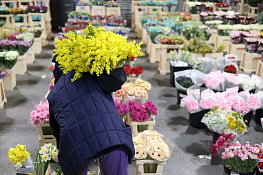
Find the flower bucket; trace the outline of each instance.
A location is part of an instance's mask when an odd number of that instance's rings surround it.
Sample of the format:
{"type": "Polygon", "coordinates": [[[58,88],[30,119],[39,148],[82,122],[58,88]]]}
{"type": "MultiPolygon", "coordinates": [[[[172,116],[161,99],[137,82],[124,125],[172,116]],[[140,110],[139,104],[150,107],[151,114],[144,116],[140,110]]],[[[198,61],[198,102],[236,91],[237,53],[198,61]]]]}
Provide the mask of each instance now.
{"type": "Polygon", "coordinates": [[[251,119],[253,115],[253,111],[251,111],[245,115],[244,114],[244,118],[243,118],[247,126],[248,125],[249,126],[251,119]],[[247,122],[246,123],[246,121],[247,121],[247,122]]]}
{"type": "Polygon", "coordinates": [[[206,125],[201,122],[202,119],[204,115],[208,112],[210,111],[208,110],[202,110],[202,111],[194,113],[191,114],[190,112],[189,117],[189,121],[191,126],[198,129],[202,129],[206,128],[206,125]]]}
{"type": "Polygon", "coordinates": [[[39,15],[32,15],[32,20],[35,21],[41,21],[41,16],[39,15]]]}
{"type": "Polygon", "coordinates": [[[136,175],[148,175],[146,174],[153,175],[162,175],[163,173],[163,167],[166,163],[167,162],[162,162],[155,160],[136,160],[136,175]]]}
{"type": "Polygon", "coordinates": [[[249,173],[239,173],[239,175],[255,175],[256,167],[253,172],[249,173]]]}
{"type": "Polygon", "coordinates": [[[228,167],[227,168],[225,164],[224,166],[224,170],[225,174],[230,175],[231,175],[231,171],[228,167]]]}
{"type": "Polygon", "coordinates": [[[257,124],[261,126],[262,126],[261,122],[261,118],[263,118],[263,109],[260,109],[256,110],[255,116],[255,120],[256,124],[257,124]]]}
{"type": "MultiPolygon", "coordinates": [[[[220,135],[221,134],[219,134],[215,132],[213,132],[213,141],[212,139],[213,144],[216,143],[216,142],[218,139],[220,135]]],[[[225,165],[224,168],[225,170],[225,165]]]]}
{"type": "Polygon", "coordinates": [[[177,91],[177,104],[181,105],[179,104],[181,104],[181,99],[188,94],[187,93],[187,92],[179,90],[178,88],[177,91]]]}

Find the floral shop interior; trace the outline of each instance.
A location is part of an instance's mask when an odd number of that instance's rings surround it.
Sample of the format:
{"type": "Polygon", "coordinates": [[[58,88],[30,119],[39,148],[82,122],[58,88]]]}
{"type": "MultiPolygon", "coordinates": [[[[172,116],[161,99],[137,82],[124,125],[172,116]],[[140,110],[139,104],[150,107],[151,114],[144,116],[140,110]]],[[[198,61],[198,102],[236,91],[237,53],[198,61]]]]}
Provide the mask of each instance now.
{"type": "Polygon", "coordinates": [[[0,0],[0,156],[0,175],[26,174],[39,175],[175,175],[263,175],[263,27],[263,0],[73,0],[0,0]]]}

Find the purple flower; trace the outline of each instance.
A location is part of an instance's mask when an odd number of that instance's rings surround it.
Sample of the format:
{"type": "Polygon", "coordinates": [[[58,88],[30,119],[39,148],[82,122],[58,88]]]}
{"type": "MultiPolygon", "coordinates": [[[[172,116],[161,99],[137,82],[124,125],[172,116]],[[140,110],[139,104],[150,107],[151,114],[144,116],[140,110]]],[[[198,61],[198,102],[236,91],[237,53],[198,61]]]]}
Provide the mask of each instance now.
{"type": "Polygon", "coordinates": [[[30,43],[29,43],[25,41],[20,41],[19,43],[18,41],[18,46],[29,47],[30,47],[30,43]]]}
{"type": "Polygon", "coordinates": [[[16,47],[18,45],[19,41],[10,41],[9,44],[9,46],[16,47]]]}
{"type": "Polygon", "coordinates": [[[10,41],[8,40],[1,40],[0,42],[0,46],[9,46],[10,41]]]}

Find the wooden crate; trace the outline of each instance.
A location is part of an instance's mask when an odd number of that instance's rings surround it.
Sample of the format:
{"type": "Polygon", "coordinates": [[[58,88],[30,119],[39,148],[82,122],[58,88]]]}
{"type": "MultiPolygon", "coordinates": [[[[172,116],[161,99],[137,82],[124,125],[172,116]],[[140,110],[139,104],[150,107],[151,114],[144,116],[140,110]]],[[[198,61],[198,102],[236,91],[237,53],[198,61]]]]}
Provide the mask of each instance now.
{"type": "Polygon", "coordinates": [[[161,45],[161,53],[160,58],[159,65],[158,69],[161,75],[166,75],[164,74],[170,73],[170,64],[171,54],[167,51],[170,50],[176,50],[178,55],[181,55],[181,50],[183,47],[183,45],[161,45]]]}
{"type": "Polygon", "coordinates": [[[121,16],[121,11],[120,7],[106,7],[106,15],[110,16],[109,15],[121,16]]]}
{"type": "Polygon", "coordinates": [[[29,49],[26,54],[26,59],[28,64],[32,64],[35,60],[35,54],[32,48],[29,48],[29,49]]]}
{"type": "Polygon", "coordinates": [[[142,24],[140,21],[137,26],[136,24],[137,39],[138,38],[142,38],[142,31],[143,27],[142,29],[142,24]]]}
{"type": "Polygon", "coordinates": [[[42,42],[41,37],[39,38],[34,38],[34,43],[32,47],[32,51],[33,50],[35,54],[40,54],[42,50],[42,42]]]}
{"type": "Polygon", "coordinates": [[[150,63],[155,63],[155,62],[160,60],[161,50],[161,44],[153,44],[151,41],[151,39],[148,40],[149,42],[150,47],[149,45],[150,48],[149,55],[148,59],[149,58],[150,63]]]}
{"type": "Polygon", "coordinates": [[[217,39],[218,33],[217,35],[218,31],[216,29],[212,29],[210,30],[209,30],[211,34],[211,35],[208,41],[207,42],[208,44],[215,45],[217,39]]]}
{"type": "Polygon", "coordinates": [[[262,55],[260,54],[253,53],[249,53],[245,51],[243,51],[243,55],[244,54],[241,61],[240,68],[241,69],[246,73],[251,74],[249,73],[255,72],[257,71],[258,63],[258,61],[262,59],[262,55]]]}
{"type": "Polygon", "coordinates": [[[6,71],[8,72],[6,76],[1,79],[3,79],[4,89],[7,90],[12,91],[16,85],[16,65],[11,69],[7,69],[6,71]]]}
{"type": "Polygon", "coordinates": [[[138,126],[146,126],[149,128],[146,130],[153,131],[153,127],[155,124],[155,119],[151,120],[153,121],[139,122],[133,122],[132,120],[130,124],[132,135],[133,138],[137,136],[139,132],[138,130],[138,126]]]}
{"type": "Polygon", "coordinates": [[[150,47],[152,42],[151,41],[150,35],[147,34],[147,38],[146,49],[147,54],[151,53],[150,52],[150,47]]]}
{"type": "Polygon", "coordinates": [[[17,0],[18,4],[18,7],[22,7],[21,6],[28,8],[27,7],[29,4],[31,6],[35,5],[34,4],[34,1],[32,0],[17,0]],[[27,3],[28,5],[21,5],[24,3],[27,3]]]}
{"type": "Polygon", "coordinates": [[[11,23],[11,21],[12,15],[0,15],[0,18],[5,18],[6,24],[6,25],[10,25],[11,23]]]}
{"type": "Polygon", "coordinates": [[[240,12],[238,13],[248,15],[249,11],[249,5],[246,3],[238,3],[238,7],[237,12],[240,12]]]}
{"type": "Polygon", "coordinates": [[[248,11],[248,16],[255,18],[259,17],[258,16],[258,7],[255,7],[249,6],[248,11]]]}
{"type": "Polygon", "coordinates": [[[5,95],[3,79],[1,77],[0,82],[0,109],[3,109],[4,108],[4,104],[7,103],[7,100],[5,95]]]}
{"type": "Polygon", "coordinates": [[[44,127],[50,127],[50,124],[49,123],[45,123],[41,125],[42,126],[37,127],[37,129],[39,136],[39,150],[44,144],[45,143],[51,143],[56,146],[57,145],[56,143],[56,139],[53,135],[47,134],[49,135],[44,135],[43,130],[44,127]]]}
{"type": "Polygon", "coordinates": [[[263,63],[260,59],[258,62],[258,64],[256,74],[257,75],[263,79],[263,63]]]}
{"type": "Polygon", "coordinates": [[[231,43],[229,46],[229,54],[234,54],[238,56],[238,61],[241,61],[243,56],[243,52],[245,49],[245,45],[243,44],[235,44],[231,43]]]}
{"type": "Polygon", "coordinates": [[[136,175],[163,175],[163,167],[166,163],[167,162],[162,162],[155,160],[136,160],[136,175]],[[157,172],[155,173],[144,173],[144,164],[157,164],[157,172]]]}
{"type": "Polygon", "coordinates": [[[222,43],[225,44],[226,47],[224,51],[226,51],[228,54],[229,50],[229,47],[231,43],[231,38],[228,36],[219,36],[218,34],[216,43],[215,48],[218,48],[222,43]]]}
{"type": "Polygon", "coordinates": [[[85,12],[86,12],[90,13],[91,11],[91,10],[90,6],[76,6],[76,11],[85,12]]]}
{"type": "MultiPolygon", "coordinates": [[[[135,27],[139,25],[140,25],[141,21],[140,20],[144,13],[147,13],[149,9],[148,10],[148,6],[135,6],[135,13],[134,11],[135,19],[135,27]]],[[[135,31],[137,32],[137,28],[135,31]]]]}
{"type": "Polygon", "coordinates": [[[26,54],[22,55],[24,56],[19,56],[17,60],[16,67],[15,66],[16,70],[16,74],[20,75],[24,75],[27,70],[27,65],[26,54]]]}
{"type": "Polygon", "coordinates": [[[6,6],[8,5],[6,4],[13,3],[13,7],[11,8],[17,8],[17,1],[1,1],[3,9],[7,9],[11,7],[10,6],[6,6]]]}
{"type": "Polygon", "coordinates": [[[147,31],[144,27],[142,30],[142,39],[143,45],[146,45],[147,43],[147,31]]]}
{"type": "Polygon", "coordinates": [[[28,16],[28,14],[18,14],[16,15],[12,15],[11,18],[11,23],[15,25],[18,24],[22,25],[27,26],[29,25],[28,16]],[[22,22],[17,22],[15,21],[15,17],[23,17],[24,21],[22,22]]]}
{"type": "Polygon", "coordinates": [[[31,25],[40,24],[43,29],[45,26],[46,14],[44,13],[28,13],[28,17],[29,25],[31,25]],[[34,21],[33,18],[35,16],[40,16],[41,18],[41,20],[39,21],[34,21]]]}
{"type": "Polygon", "coordinates": [[[91,6],[91,14],[92,16],[99,15],[105,15],[105,6],[91,6]]]}

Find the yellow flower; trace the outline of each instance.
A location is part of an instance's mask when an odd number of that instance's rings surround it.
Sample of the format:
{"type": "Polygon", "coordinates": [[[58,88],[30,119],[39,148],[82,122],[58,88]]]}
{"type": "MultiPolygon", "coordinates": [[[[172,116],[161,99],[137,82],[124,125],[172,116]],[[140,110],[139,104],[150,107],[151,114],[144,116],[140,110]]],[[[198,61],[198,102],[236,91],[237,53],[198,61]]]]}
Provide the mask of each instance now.
{"type": "Polygon", "coordinates": [[[90,24],[83,32],[82,34],[77,34],[73,32],[70,32],[64,35],[68,38],[60,40],[55,39],[55,46],[54,55],[57,55],[56,61],[60,64],[60,67],[66,75],[70,71],[75,70],[75,74],[72,80],[73,81],[81,77],[84,72],[89,72],[98,76],[100,76],[103,72],[107,72],[108,74],[117,67],[120,66],[123,61],[133,56],[134,57],[143,56],[144,54],[140,51],[141,49],[140,47],[142,43],[136,44],[136,42],[127,42],[123,36],[116,34],[112,32],[106,32],[101,27],[97,28],[97,29],[90,24]]]}
{"type": "MultiPolygon", "coordinates": [[[[7,156],[9,159],[11,163],[15,164],[19,163],[23,164],[29,157],[30,156],[29,152],[26,151],[26,146],[24,145],[19,145],[19,144],[15,147],[17,148],[10,148],[8,152],[7,156]]],[[[19,165],[20,164],[16,165],[19,166],[19,165]]]]}

